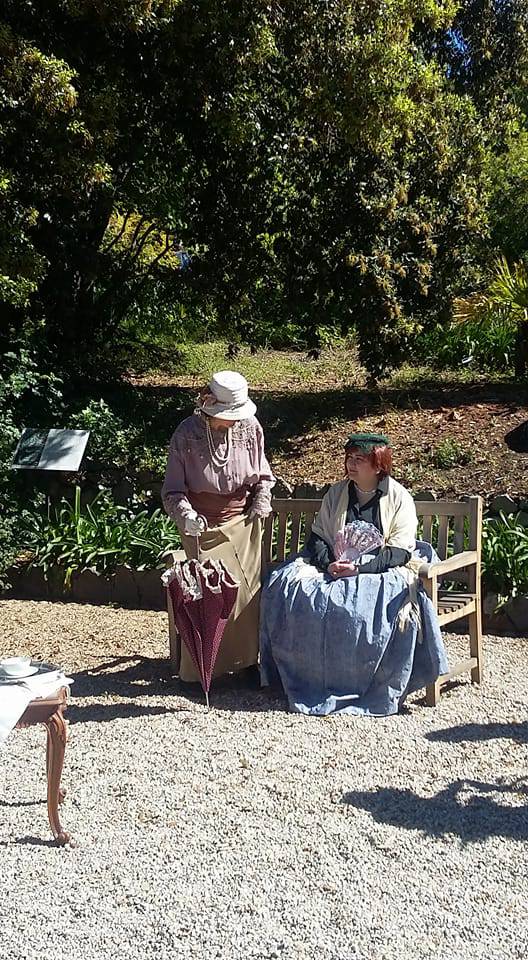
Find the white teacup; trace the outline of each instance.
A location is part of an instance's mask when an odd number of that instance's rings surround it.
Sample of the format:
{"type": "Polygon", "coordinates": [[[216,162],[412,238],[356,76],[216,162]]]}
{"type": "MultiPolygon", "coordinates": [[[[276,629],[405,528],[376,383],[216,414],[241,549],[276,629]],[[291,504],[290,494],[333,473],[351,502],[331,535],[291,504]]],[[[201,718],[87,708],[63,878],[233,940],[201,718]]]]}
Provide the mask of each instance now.
{"type": "Polygon", "coordinates": [[[0,660],[0,670],[4,675],[12,677],[26,676],[30,669],[31,661],[31,657],[11,657],[0,660]]]}

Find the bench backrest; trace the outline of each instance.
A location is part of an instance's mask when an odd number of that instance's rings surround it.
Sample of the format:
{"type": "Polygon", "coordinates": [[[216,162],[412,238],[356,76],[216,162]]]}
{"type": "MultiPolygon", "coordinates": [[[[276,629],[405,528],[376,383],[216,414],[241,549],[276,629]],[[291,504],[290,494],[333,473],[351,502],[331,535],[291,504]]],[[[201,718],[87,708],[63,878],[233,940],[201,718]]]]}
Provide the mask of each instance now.
{"type": "MultiPolygon", "coordinates": [[[[482,498],[476,496],[460,501],[414,501],[419,521],[419,538],[431,543],[441,559],[466,550],[477,550],[480,559],[482,527],[482,498]]],[[[299,552],[309,538],[313,521],[321,505],[321,499],[289,499],[274,499],[272,503],[273,513],[265,521],[263,544],[263,559],[265,565],[284,561],[299,552]]]]}

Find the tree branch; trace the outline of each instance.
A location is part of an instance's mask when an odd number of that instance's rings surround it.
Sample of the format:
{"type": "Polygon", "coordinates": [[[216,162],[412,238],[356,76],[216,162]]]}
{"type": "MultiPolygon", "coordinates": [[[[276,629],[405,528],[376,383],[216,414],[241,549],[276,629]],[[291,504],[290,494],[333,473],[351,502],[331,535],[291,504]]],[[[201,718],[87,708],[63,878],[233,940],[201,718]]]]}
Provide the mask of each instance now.
{"type": "Polygon", "coordinates": [[[118,233],[108,245],[102,249],[102,253],[108,253],[119,241],[123,235],[131,215],[132,215],[132,211],[128,211],[124,216],[122,225],[118,233]]]}
{"type": "Polygon", "coordinates": [[[134,231],[132,238],[130,242],[129,248],[131,251],[136,242],[141,229],[148,220],[147,216],[141,216],[137,225],[134,231]]]}
{"type": "Polygon", "coordinates": [[[157,224],[151,224],[144,233],[137,245],[136,251],[132,254],[130,258],[130,262],[133,263],[137,262],[142,251],[148,238],[152,233],[158,229],[157,224]]]}

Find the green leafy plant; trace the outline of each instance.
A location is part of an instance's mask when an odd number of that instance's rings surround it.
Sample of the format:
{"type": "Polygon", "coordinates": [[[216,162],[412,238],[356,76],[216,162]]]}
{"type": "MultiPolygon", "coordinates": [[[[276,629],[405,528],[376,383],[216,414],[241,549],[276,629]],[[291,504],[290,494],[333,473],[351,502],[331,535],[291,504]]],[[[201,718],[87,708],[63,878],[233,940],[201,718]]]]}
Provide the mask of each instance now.
{"type": "Polygon", "coordinates": [[[98,461],[106,466],[126,466],[131,458],[131,452],[138,437],[138,432],[134,427],[128,426],[123,421],[109,406],[103,399],[90,401],[82,411],[73,418],[73,426],[78,429],[90,430],[90,436],[88,452],[91,459],[98,461]]]}
{"type": "Polygon", "coordinates": [[[433,453],[432,457],[432,461],[435,466],[445,470],[459,465],[465,465],[471,462],[472,456],[471,451],[466,449],[454,439],[447,438],[439,443],[433,453]]]}
{"type": "Polygon", "coordinates": [[[522,261],[512,266],[508,262],[502,255],[495,263],[493,273],[487,288],[484,292],[467,299],[460,299],[455,302],[454,317],[460,324],[481,324],[486,330],[491,319],[498,314],[511,324],[515,331],[515,346],[514,365],[516,374],[523,377],[528,371],[528,266],[522,261]]]}
{"type": "Polygon", "coordinates": [[[439,325],[428,331],[424,331],[413,346],[412,355],[415,360],[429,364],[434,368],[449,369],[466,368],[497,372],[507,372],[511,370],[515,353],[516,327],[512,320],[502,311],[495,310],[490,313],[485,324],[477,320],[467,319],[463,325],[456,323],[446,327],[439,325]]]}
{"type": "Polygon", "coordinates": [[[22,427],[35,412],[37,407],[43,423],[61,408],[61,382],[55,375],[40,373],[34,354],[23,344],[19,342],[14,349],[6,352],[0,356],[0,590],[9,587],[8,572],[19,552],[21,531],[29,507],[33,507],[38,499],[38,494],[31,495],[29,504],[27,490],[21,498],[17,475],[11,468],[11,463],[22,427]]]}
{"type": "Polygon", "coordinates": [[[487,587],[499,596],[502,602],[517,595],[528,594],[528,528],[520,523],[517,515],[506,516],[501,514],[499,518],[488,518],[484,521],[482,562],[483,578],[487,587]]]}
{"type": "Polygon", "coordinates": [[[164,476],[167,460],[167,451],[166,446],[153,446],[147,447],[141,446],[136,453],[134,460],[134,466],[139,471],[148,471],[160,479],[164,476]]]}
{"type": "Polygon", "coordinates": [[[106,491],[102,491],[89,505],[81,506],[81,489],[76,487],[73,505],[64,500],[47,514],[33,514],[26,520],[26,545],[33,555],[31,565],[42,568],[47,576],[52,569],[59,570],[66,586],[70,584],[73,573],[88,569],[109,576],[120,566],[125,565],[137,570],[162,568],[165,554],[180,545],[179,533],[171,520],[159,508],[150,514],[146,509],[135,513],[133,509],[116,505],[106,491]]]}

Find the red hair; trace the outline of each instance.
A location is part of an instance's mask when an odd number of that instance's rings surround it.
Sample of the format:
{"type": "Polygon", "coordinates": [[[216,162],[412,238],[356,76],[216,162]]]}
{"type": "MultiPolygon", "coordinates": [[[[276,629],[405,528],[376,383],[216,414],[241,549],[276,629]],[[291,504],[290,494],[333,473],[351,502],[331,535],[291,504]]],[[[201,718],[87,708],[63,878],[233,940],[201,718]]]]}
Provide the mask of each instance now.
{"type": "Polygon", "coordinates": [[[369,462],[373,469],[379,473],[381,479],[391,474],[393,465],[392,450],[389,446],[383,445],[373,446],[373,448],[368,454],[359,447],[353,446],[348,447],[345,452],[345,461],[350,452],[356,452],[364,455],[369,462]]]}

